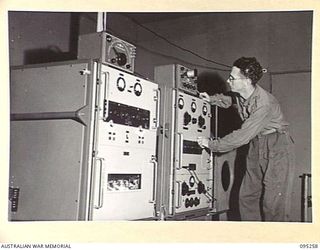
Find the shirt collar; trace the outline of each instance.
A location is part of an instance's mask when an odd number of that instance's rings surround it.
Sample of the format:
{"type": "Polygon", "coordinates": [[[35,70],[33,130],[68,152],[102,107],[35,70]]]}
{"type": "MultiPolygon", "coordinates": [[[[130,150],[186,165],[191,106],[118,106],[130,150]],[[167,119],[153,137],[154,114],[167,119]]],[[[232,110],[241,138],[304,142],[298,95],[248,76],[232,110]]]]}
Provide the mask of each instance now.
{"type": "Polygon", "coordinates": [[[254,90],[252,94],[246,99],[242,98],[244,99],[243,105],[245,106],[248,106],[251,102],[252,101],[257,98],[260,88],[259,85],[256,85],[254,90]]]}

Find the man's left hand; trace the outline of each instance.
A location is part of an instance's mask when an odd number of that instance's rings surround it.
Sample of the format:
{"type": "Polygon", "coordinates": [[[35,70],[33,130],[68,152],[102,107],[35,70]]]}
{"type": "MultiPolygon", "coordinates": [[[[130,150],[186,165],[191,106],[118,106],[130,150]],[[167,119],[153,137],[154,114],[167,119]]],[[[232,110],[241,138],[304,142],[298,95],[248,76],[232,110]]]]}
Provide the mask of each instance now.
{"type": "Polygon", "coordinates": [[[201,148],[209,148],[209,138],[202,137],[198,137],[197,140],[198,143],[201,148]]]}

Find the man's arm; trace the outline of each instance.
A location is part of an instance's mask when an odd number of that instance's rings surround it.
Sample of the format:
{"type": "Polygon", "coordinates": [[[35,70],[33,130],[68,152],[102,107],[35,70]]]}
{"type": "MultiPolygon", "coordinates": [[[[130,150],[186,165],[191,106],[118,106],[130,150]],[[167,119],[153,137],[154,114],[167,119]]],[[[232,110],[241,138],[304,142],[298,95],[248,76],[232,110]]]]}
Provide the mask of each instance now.
{"type": "Polygon", "coordinates": [[[208,141],[208,148],[214,152],[227,152],[246,144],[253,138],[260,133],[262,129],[266,126],[271,119],[272,115],[271,108],[268,104],[255,110],[250,116],[247,120],[245,120],[240,129],[234,131],[220,139],[208,141]]]}
{"type": "Polygon", "coordinates": [[[232,98],[233,97],[222,94],[216,94],[212,96],[210,96],[205,92],[199,94],[200,98],[204,99],[210,103],[211,105],[215,105],[219,107],[225,108],[229,108],[232,104],[232,98]]]}

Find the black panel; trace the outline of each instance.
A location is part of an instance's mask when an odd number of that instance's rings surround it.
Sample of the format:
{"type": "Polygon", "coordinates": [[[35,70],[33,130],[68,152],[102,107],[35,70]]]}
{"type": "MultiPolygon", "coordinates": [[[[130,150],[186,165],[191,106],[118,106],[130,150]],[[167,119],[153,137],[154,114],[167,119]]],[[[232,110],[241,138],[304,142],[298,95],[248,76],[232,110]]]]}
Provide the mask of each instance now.
{"type": "Polygon", "coordinates": [[[196,141],[193,141],[183,140],[183,153],[186,154],[202,154],[202,149],[196,141]]]}
{"type": "Polygon", "coordinates": [[[20,190],[19,188],[15,188],[9,187],[9,199],[11,202],[11,212],[17,212],[18,210],[18,203],[20,190]]]}
{"type": "Polygon", "coordinates": [[[150,117],[150,111],[143,109],[123,104],[110,101],[109,100],[108,112],[108,116],[106,120],[107,121],[112,121],[117,124],[120,124],[128,126],[137,127],[141,126],[141,127],[145,129],[149,129],[150,117]]]}

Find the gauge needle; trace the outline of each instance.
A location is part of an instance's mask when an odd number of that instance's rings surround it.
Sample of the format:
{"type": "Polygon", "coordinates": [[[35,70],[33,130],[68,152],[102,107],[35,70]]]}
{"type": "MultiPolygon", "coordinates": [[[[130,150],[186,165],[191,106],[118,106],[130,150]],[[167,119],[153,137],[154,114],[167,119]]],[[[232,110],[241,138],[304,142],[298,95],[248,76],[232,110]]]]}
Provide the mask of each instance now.
{"type": "Polygon", "coordinates": [[[115,48],[114,46],[113,49],[117,56],[119,56],[119,53],[115,48]]]}

